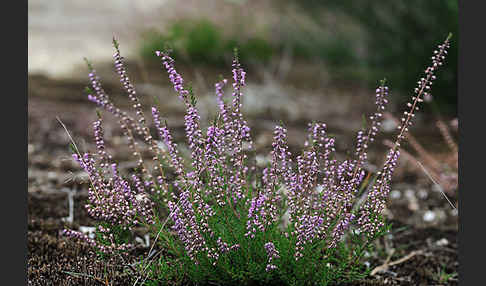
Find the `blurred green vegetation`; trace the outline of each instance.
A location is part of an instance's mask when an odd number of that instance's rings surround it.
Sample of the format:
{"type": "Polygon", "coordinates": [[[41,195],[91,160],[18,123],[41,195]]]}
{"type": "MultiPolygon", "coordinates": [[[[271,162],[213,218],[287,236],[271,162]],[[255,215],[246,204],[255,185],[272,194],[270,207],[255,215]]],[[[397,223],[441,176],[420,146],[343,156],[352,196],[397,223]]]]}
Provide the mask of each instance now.
{"type": "MultiPolygon", "coordinates": [[[[449,32],[453,33],[450,50],[444,68],[440,70],[432,91],[434,99],[433,103],[440,108],[441,112],[451,115],[457,115],[457,69],[458,43],[458,0],[434,0],[380,1],[300,0],[302,1],[288,1],[296,4],[318,25],[324,25],[323,12],[341,14],[352,20],[362,31],[364,38],[365,54],[349,57],[348,61],[341,62],[344,67],[348,65],[365,72],[359,74],[371,85],[376,84],[376,79],[386,77],[393,89],[409,95],[422,75],[426,65],[430,64],[433,50],[445,39],[449,32]]],[[[344,31],[338,31],[343,39],[345,50],[352,46],[353,37],[358,36],[344,31]]],[[[319,47],[317,42],[315,46],[311,42],[309,45],[319,47]]]]}
{"type": "Polygon", "coordinates": [[[287,52],[297,59],[305,60],[309,62],[325,64],[334,80],[360,81],[372,87],[377,84],[377,80],[386,77],[393,91],[404,96],[398,99],[398,105],[407,100],[426,67],[430,63],[433,50],[445,39],[450,31],[454,34],[445,67],[440,70],[432,90],[434,111],[440,110],[445,115],[457,116],[457,109],[458,0],[435,0],[379,1],[302,0],[298,1],[282,0],[276,9],[286,3],[295,7],[291,12],[305,17],[289,17],[284,8],[278,27],[269,27],[267,37],[254,35],[250,37],[244,36],[240,33],[230,34],[208,20],[181,20],[175,23],[163,34],[153,31],[147,33],[141,49],[143,55],[148,59],[154,59],[153,52],[158,49],[172,48],[175,58],[186,63],[219,66],[230,64],[234,47],[238,47],[243,62],[250,63],[267,63],[274,56],[287,52]]]}
{"type": "Polygon", "coordinates": [[[153,59],[154,50],[172,49],[172,55],[180,61],[197,64],[201,64],[221,66],[231,62],[234,48],[237,47],[241,58],[248,61],[268,62],[274,53],[274,48],[267,41],[262,38],[257,36],[244,39],[235,36],[233,37],[224,36],[219,27],[205,19],[200,20],[183,20],[173,23],[165,34],[154,31],[148,31],[145,36],[141,49],[142,56],[147,59],[153,59]]]}

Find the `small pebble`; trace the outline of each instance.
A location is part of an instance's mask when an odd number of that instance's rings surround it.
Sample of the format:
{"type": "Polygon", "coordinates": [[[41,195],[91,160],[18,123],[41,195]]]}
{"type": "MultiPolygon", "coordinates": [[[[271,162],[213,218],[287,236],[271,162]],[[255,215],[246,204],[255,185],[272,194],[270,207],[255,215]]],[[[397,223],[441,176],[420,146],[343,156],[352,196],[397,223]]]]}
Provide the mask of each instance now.
{"type": "Polygon", "coordinates": [[[418,197],[421,199],[426,199],[428,196],[428,192],[425,190],[424,189],[420,189],[418,192],[418,197]]]}
{"type": "Polygon", "coordinates": [[[386,132],[390,132],[394,131],[397,126],[396,122],[394,120],[390,119],[386,119],[382,121],[382,130],[386,132]]]}
{"type": "Polygon", "coordinates": [[[94,234],[95,228],[95,227],[84,226],[80,226],[79,229],[79,231],[83,233],[88,235],[89,238],[93,239],[95,236],[95,232],[94,234]]]}
{"type": "Polygon", "coordinates": [[[435,192],[442,192],[442,190],[440,186],[436,184],[432,185],[432,190],[435,192]]]}
{"type": "Polygon", "coordinates": [[[144,241],[141,237],[137,236],[136,238],[135,236],[135,241],[139,243],[140,245],[144,247],[149,247],[146,245],[146,241],[144,241]]]}
{"type": "Polygon", "coordinates": [[[150,245],[150,236],[149,234],[145,234],[144,237],[146,246],[149,247],[150,245]]]}
{"type": "Polygon", "coordinates": [[[32,144],[28,144],[28,154],[30,155],[35,152],[35,146],[32,144]]]}
{"type": "Polygon", "coordinates": [[[419,205],[417,201],[417,197],[415,195],[415,191],[411,189],[407,189],[405,192],[405,196],[409,201],[408,208],[412,211],[416,211],[419,209],[419,205]]]}
{"type": "Polygon", "coordinates": [[[418,204],[416,199],[413,200],[412,199],[408,205],[408,207],[411,211],[415,211],[419,210],[420,206],[419,208],[419,204],[418,204]]]}
{"type": "Polygon", "coordinates": [[[57,181],[58,175],[57,177],[57,173],[53,171],[49,171],[48,173],[47,171],[47,179],[51,181],[57,181]]]}
{"type": "Polygon", "coordinates": [[[257,166],[261,167],[265,167],[266,166],[271,162],[268,157],[267,157],[263,155],[256,155],[255,159],[256,161],[257,166]]]}
{"type": "Polygon", "coordinates": [[[423,220],[427,222],[431,222],[436,218],[436,214],[432,211],[429,210],[425,212],[423,216],[423,220]]]}
{"type": "Polygon", "coordinates": [[[408,190],[405,190],[405,197],[410,200],[416,199],[415,193],[414,190],[410,189],[406,189],[408,190]]]}
{"type": "Polygon", "coordinates": [[[122,137],[118,136],[113,136],[111,140],[113,145],[116,146],[123,145],[121,144],[125,143],[124,139],[122,137]]]}
{"type": "Polygon", "coordinates": [[[436,240],[436,245],[439,246],[446,246],[450,243],[449,242],[446,238],[443,238],[441,239],[437,241],[436,240]]]}
{"type": "Polygon", "coordinates": [[[401,198],[401,192],[398,190],[394,190],[390,192],[390,197],[393,199],[397,199],[401,198]]]}
{"type": "Polygon", "coordinates": [[[382,213],[383,215],[389,219],[394,219],[393,211],[392,213],[389,209],[385,208],[382,213]]]}

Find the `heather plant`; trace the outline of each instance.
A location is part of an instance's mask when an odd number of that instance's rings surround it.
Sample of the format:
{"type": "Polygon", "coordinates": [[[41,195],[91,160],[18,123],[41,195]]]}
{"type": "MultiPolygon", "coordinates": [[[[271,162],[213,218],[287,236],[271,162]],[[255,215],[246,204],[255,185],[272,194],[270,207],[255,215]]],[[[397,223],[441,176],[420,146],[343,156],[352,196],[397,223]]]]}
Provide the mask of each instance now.
{"type": "Polygon", "coordinates": [[[73,142],[74,158],[88,174],[90,180],[89,195],[86,207],[90,215],[98,221],[94,239],[74,230],[65,230],[65,235],[88,242],[102,255],[119,255],[133,247],[133,229],[143,226],[150,232],[153,242],[148,256],[140,260],[135,269],[134,284],[226,284],[325,285],[350,281],[364,277],[369,272],[362,262],[363,253],[370,250],[373,241],[387,232],[390,228],[382,215],[390,189],[391,179],[400,153],[399,147],[407,133],[419,104],[428,93],[436,72],[443,63],[449,45],[450,35],[437,49],[403,116],[396,139],[386,158],[382,168],[371,181],[366,175],[363,167],[367,160],[368,147],[375,140],[390,93],[385,80],[381,81],[375,92],[376,111],[369,116],[369,126],[358,132],[355,155],[340,161],[335,158],[335,139],[328,134],[326,124],[318,122],[309,123],[307,139],[300,154],[290,153],[286,129],[283,123],[275,126],[270,163],[260,170],[251,158],[254,154],[250,128],[241,111],[246,75],[236,52],[232,64],[231,98],[226,100],[224,92],[229,80],[223,78],[214,85],[219,115],[204,128],[197,107],[197,98],[177,71],[174,60],[167,51],[155,51],[175,90],[185,108],[185,131],[190,158],[183,158],[157,106],[150,107],[154,125],[149,125],[120,53],[118,43],[114,40],[115,67],[125,92],[133,103],[135,118],[117,108],[104,90],[93,66],[88,63],[91,87],[87,89],[88,99],[118,119],[138,165],[132,174],[123,174],[105,147],[101,114],[93,126],[97,152],[81,154],[73,142]],[[145,160],[140,142],[147,146],[152,155],[152,160],[145,160]]]}

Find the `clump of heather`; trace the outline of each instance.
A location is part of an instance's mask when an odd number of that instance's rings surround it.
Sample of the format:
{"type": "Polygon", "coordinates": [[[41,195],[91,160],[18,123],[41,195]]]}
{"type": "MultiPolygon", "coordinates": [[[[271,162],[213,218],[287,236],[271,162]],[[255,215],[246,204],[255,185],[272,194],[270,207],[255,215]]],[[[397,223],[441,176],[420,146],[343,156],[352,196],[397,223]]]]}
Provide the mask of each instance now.
{"type": "Polygon", "coordinates": [[[381,214],[385,207],[394,170],[399,158],[399,146],[405,137],[420,103],[429,92],[437,70],[443,64],[449,43],[450,35],[434,53],[431,66],[426,69],[404,114],[396,139],[388,153],[381,169],[372,181],[365,176],[363,166],[366,162],[368,149],[377,135],[389,96],[389,89],[384,80],[380,82],[375,94],[376,110],[369,117],[370,126],[358,132],[354,156],[341,161],[335,158],[335,140],[328,134],[326,124],[318,122],[309,124],[308,133],[302,152],[295,154],[289,152],[287,130],[283,124],[275,126],[271,155],[271,163],[262,170],[255,168],[249,158],[253,151],[251,130],[241,111],[246,75],[236,53],[232,66],[232,94],[225,100],[224,88],[230,80],[223,79],[215,84],[216,101],[218,105],[218,117],[204,128],[197,107],[196,97],[177,71],[174,60],[166,51],[155,51],[174,89],[187,111],[184,118],[187,144],[190,150],[190,158],[182,158],[170,130],[156,106],[151,107],[152,125],[146,118],[121,56],[118,44],[114,39],[115,55],[115,67],[123,86],[135,109],[135,119],[116,107],[104,90],[94,68],[89,63],[91,87],[87,98],[118,119],[127,138],[130,149],[138,163],[137,171],[131,174],[121,174],[117,164],[106,150],[101,117],[93,124],[97,153],[80,154],[77,150],[73,157],[90,177],[89,197],[86,206],[89,214],[100,223],[96,227],[96,236],[92,238],[74,230],[65,230],[66,235],[86,242],[104,254],[116,254],[134,248],[132,230],[136,227],[145,227],[150,233],[156,254],[142,260],[134,276],[135,282],[241,284],[324,285],[358,279],[367,275],[367,269],[362,265],[361,256],[371,248],[371,242],[386,233],[389,228],[381,214]],[[137,142],[143,142],[152,153],[151,165],[142,158],[142,146],[137,142]]]}

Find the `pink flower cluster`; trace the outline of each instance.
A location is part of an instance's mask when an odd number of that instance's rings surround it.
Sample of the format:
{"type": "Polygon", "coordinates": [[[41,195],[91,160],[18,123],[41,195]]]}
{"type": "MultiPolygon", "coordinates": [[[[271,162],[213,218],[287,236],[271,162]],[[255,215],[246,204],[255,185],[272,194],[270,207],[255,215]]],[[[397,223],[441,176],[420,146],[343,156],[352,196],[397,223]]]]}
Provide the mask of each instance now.
{"type": "Polygon", "coordinates": [[[100,158],[96,158],[88,153],[81,156],[73,153],[73,157],[87,173],[91,182],[91,186],[89,190],[88,204],[86,206],[88,212],[90,216],[101,221],[109,222],[114,225],[120,225],[128,229],[136,225],[143,223],[153,224],[152,201],[143,199],[136,195],[143,195],[145,192],[137,177],[135,180],[136,190],[132,190],[129,182],[121,177],[118,171],[118,167],[116,163],[111,163],[111,177],[107,177],[106,167],[108,163],[105,161],[111,158],[105,150],[105,145],[102,136],[101,118],[94,123],[95,137],[100,158]]]}
{"type": "Polygon", "coordinates": [[[387,155],[383,169],[379,172],[375,183],[369,193],[366,202],[361,206],[358,220],[358,224],[362,230],[368,233],[372,236],[384,223],[376,218],[376,214],[380,214],[385,208],[386,199],[390,191],[390,186],[391,178],[400,154],[398,148],[401,142],[405,137],[409,127],[412,125],[412,121],[415,116],[415,112],[419,109],[418,104],[423,101],[424,96],[429,95],[429,91],[433,82],[436,78],[435,73],[443,63],[445,56],[450,45],[449,41],[450,35],[443,44],[438,45],[438,49],[434,51],[434,56],[432,56],[432,63],[425,71],[425,77],[423,77],[417,82],[418,86],[414,90],[414,94],[411,102],[407,103],[408,111],[404,111],[404,115],[401,119],[400,125],[397,127],[399,131],[398,135],[393,147],[387,155]]]}

